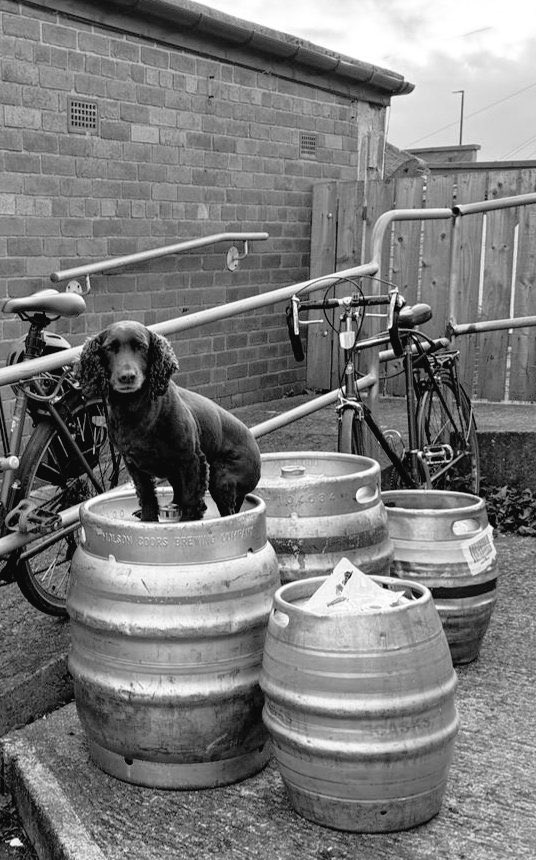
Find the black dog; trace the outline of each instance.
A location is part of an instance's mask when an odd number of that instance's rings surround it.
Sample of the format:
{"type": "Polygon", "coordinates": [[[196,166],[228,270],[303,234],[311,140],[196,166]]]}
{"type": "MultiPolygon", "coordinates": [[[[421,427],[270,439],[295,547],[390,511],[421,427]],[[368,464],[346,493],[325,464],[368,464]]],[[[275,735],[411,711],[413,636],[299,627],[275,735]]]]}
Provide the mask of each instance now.
{"type": "Polygon", "coordinates": [[[111,438],[122,455],[134,483],[141,507],[141,520],[158,521],[158,504],[155,489],[155,477],[167,478],[173,489],[173,502],[179,507],[183,521],[201,519],[206,509],[204,497],[207,486],[222,517],[239,511],[246,494],[254,489],[260,477],[260,454],[255,438],[241,421],[206,397],[176,386],[170,377],[178,368],[178,362],[168,341],[136,321],[124,321],[112,325],[86,343],[82,351],[79,376],[83,391],[88,395],[97,393],[105,397],[109,410],[111,438]]]}

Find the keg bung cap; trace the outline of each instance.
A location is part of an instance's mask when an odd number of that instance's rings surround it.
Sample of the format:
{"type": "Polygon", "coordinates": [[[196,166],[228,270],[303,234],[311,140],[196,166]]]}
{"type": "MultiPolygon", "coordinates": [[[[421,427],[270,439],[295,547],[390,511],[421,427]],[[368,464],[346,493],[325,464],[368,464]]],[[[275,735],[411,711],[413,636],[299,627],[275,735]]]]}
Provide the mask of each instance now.
{"type": "Polygon", "coordinates": [[[168,504],[159,507],[159,522],[178,522],[181,520],[182,512],[180,508],[177,504],[173,503],[168,504]]]}
{"type": "Polygon", "coordinates": [[[304,477],[306,473],[306,469],[304,465],[294,464],[287,466],[281,466],[281,477],[287,479],[292,479],[304,477]]]}

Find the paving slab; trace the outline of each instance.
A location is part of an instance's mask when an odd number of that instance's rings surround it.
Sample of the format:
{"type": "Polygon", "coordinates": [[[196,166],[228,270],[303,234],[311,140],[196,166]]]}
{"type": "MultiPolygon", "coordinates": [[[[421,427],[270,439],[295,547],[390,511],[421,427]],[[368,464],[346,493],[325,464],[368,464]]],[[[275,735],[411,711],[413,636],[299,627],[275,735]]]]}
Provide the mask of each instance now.
{"type": "Polygon", "coordinates": [[[352,834],[324,828],[300,818],[291,807],[273,761],[257,776],[223,788],[193,791],[163,791],[129,785],[103,773],[89,761],[85,738],[73,704],[4,737],[1,742],[4,788],[14,795],[25,827],[42,860],[94,860],[195,858],[299,860],[394,860],[533,860],[536,849],[536,805],[534,801],[534,775],[536,771],[536,713],[533,693],[536,679],[534,560],[536,556],[536,539],[505,536],[496,538],[499,561],[498,600],[478,660],[458,669],[457,705],[462,722],[441,812],[430,822],[408,831],[390,834],[352,834]]]}

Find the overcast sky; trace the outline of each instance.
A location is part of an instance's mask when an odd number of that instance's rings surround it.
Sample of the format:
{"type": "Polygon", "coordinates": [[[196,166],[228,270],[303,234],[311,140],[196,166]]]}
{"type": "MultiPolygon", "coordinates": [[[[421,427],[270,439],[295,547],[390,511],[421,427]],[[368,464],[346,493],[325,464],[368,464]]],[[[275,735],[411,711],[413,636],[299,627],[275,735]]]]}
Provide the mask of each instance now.
{"type": "Polygon", "coordinates": [[[460,142],[461,95],[452,91],[464,90],[463,144],[480,144],[479,160],[512,159],[536,159],[536,2],[531,0],[291,0],[213,0],[204,4],[244,19],[294,35],[342,54],[395,71],[416,86],[412,94],[393,98],[390,112],[388,140],[400,148],[450,145],[460,142]]]}

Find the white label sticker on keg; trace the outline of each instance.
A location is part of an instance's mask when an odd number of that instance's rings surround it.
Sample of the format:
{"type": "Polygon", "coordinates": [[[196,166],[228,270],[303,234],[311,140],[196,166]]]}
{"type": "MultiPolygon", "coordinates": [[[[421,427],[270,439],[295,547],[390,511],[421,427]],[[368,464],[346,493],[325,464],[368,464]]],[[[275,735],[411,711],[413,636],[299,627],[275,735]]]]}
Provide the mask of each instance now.
{"type": "Polygon", "coordinates": [[[496,556],[496,550],[493,541],[493,529],[489,524],[486,529],[480,534],[474,538],[464,541],[461,545],[462,552],[472,575],[476,575],[486,570],[496,556]]]}

